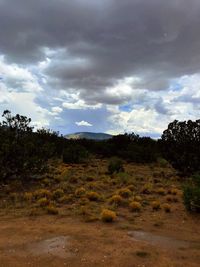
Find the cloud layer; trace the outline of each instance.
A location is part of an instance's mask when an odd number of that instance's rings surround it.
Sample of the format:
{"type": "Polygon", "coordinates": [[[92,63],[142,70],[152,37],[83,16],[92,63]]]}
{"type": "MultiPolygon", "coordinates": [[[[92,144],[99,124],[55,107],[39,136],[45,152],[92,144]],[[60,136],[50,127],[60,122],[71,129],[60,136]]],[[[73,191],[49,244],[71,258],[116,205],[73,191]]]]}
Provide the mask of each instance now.
{"type": "Polygon", "coordinates": [[[61,0],[0,0],[0,97],[1,111],[5,108],[31,116],[38,127],[42,124],[65,133],[89,126],[76,123],[90,122],[90,130],[116,133],[127,131],[133,131],[158,137],[172,119],[179,119],[198,118],[200,98],[199,92],[200,70],[200,2],[196,0],[171,0],[167,1],[155,0],[104,0],[100,1],[84,0],[65,1],[61,0]]]}

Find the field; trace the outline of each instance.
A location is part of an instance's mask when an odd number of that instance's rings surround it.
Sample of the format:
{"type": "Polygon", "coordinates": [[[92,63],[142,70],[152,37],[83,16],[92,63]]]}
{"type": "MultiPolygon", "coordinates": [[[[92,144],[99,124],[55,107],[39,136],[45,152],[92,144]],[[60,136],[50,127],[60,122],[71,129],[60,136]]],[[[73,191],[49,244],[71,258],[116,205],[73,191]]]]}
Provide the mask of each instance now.
{"type": "Polygon", "coordinates": [[[2,185],[0,189],[0,267],[49,266],[96,266],[145,267],[161,266],[166,267],[177,266],[200,266],[200,219],[199,215],[186,212],[182,199],[182,184],[174,169],[165,162],[144,165],[140,164],[124,163],[124,172],[112,174],[108,173],[108,160],[92,159],[88,164],[65,164],[58,161],[51,161],[48,172],[41,176],[35,177],[34,182],[24,183],[14,180],[8,184],[2,185]]]}

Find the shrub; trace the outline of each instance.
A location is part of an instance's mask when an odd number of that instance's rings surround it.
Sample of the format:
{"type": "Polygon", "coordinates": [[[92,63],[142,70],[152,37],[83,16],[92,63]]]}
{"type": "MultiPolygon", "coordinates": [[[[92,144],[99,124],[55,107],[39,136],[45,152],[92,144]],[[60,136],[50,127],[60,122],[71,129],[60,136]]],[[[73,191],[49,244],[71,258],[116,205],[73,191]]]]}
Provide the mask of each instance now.
{"type": "Polygon", "coordinates": [[[123,188],[118,191],[119,195],[125,198],[129,198],[132,194],[131,190],[127,188],[123,188]]]}
{"type": "Polygon", "coordinates": [[[33,198],[33,194],[30,192],[25,192],[23,197],[25,201],[31,202],[33,198]]]}
{"type": "Polygon", "coordinates": [[[36,190],[33,194],[33,195],[36,199],[43,198],[43,197],[50,198],[51,196],[51,192],[49,190],[43,189],[40,189],[36,190]]]}
{"type": "Polygon", "coordinates": [[[160,158],[157,159],[157,164],[158,162],[159,166],[164,168],[168,166],[169,163],[168,162],[166,159],[160,157],[160,158]]]}
{"type": "Polygon", "coordinates": [[[57,215],[59,213],[58,209],[54,206],[52,205],[50,205],[46,207],[46,209],[47,213],[53,215],[57,215]]]}
{"type": "Polygon", "coordinates": [[[101,214],[101,220],[104,222],[113,222],[116,218],[116,214],[115,212],[108,209],[103,209],[103,210],[101,214]]]}
{"type": "Polygon", "coordinates": [[[91,201],[96,201],[100,200],[100,196],[97,192],[91,191],[89,192],[87,192],[86,197],[91,201]]]}
{"type": "Polygon", "coordinates": [[[53,199],[57,200],[58,199],[62,197],[63,197],[64,193],[65,192],[61,189],[55,189],[57,190],[53,191],[52,198],[53,196],[53,199]]]}
{"type": "Polygon", "coordinates": [[[171,212],[171,207],[168,203],[164,203],[162,206],[162,208],[163,208],[165,212],[171,212]]]}
{"type": "Polygon", "coordinates": [[[159,210],[160,208],[160,202],[158,201],[153,201],[151,204],[153,210],[159,210]]]}
{"type": "Polygon", "coordinates": [[[48,205],[49,205],[49,200],[48,199],[44,197],[45,198],[38,199],[37,203],[40,207],[44,207],[48,205]]]}
{"type": "Polygon", "coordinates": [[[157,191],[157,193],[161,195],[165,195],[165,189],[161,187],[161,189],[160,187],[157,191]]]}
{"type": "Polygon", "coordinates": [[[83,187],[79,187],[81,188],[77,188],[75,192],[75,196],[78,197],[85,195],[86,191],[87,190],[83,187]]]}
{"type": "Polygon", "coordinates": [[[133,185],[129,185],[127,188],[133,192],[135,190],[135,186],[133,185]]]}
{"type": "Polygon", "coordinates": [[[129,205],[129,206],[131,210],[131,211],[135,212],[140,211],[142,206],[141,205],[140,203],[136,201],[132,201],[129,205]]]}
{"type": "Polygon", "coordinates": [[[113,195],[108,201],[110,204],[121,205],[124,203],[123,198],[121,196],[116,194],[117,195],[113,195]]]}
{"type": "Polygon", "coordinates": [[[183,194],[183,198],[185,206],[187,210],[192,211],[200,212],[200,176],[199,174],[191,177],[191,182],[184,186],[183,194]]]}
{"type": "Polygon", "coordinates": [[[10,193],[9,198],[10,196],[10,200],[14,203],[17,202],[18,198],[18,194],[16,193],[10,193]]]}
{"type": "Polygon", "coordinates": [[[83,146],[76,144],[70,144],[72,145],[68,145],[64,150],[63,155],[63,162],[66,163],[83,163],[87,160],[89,156],[88,152],[83,146]]]}
{"type": "Polygon", "coordinates": [[[142,200],[142,197],[140,196],[135,196],[134,199],[134,201],[139,202],[143,201],[142,200]]]}
{"type": "Polygon", "coordinates": [[[171,202],[173,201],[173,197],[171,195],[167,195],[166,197],[166,201],[171,202]]]}
{"type": "Polygon", "coordinates": [[[152,185],[150,184],[146,184],[142,187],[141,192],[143,194],[150,194],[152,190],[152,185]]]}
{"type": "Polygon", "coordinates": [[[64,196],[58,199],[58,201],[59,203],[68,204],[71,200],[70,196],[64,196]]]}
{"type": "Polygon", "coordinates": [[[124,171],[123,164],[122,160],[116,157],[114,157],[110,159],[108,166],[108,170],[109,174],[117,173],[122,172],[124,171]]]}
{"type": "Polygon", "coordinates": [[[179,190],[175,188],[171,189],[171,194],[173,195],[177,195],[179,192],[179,190]]]}

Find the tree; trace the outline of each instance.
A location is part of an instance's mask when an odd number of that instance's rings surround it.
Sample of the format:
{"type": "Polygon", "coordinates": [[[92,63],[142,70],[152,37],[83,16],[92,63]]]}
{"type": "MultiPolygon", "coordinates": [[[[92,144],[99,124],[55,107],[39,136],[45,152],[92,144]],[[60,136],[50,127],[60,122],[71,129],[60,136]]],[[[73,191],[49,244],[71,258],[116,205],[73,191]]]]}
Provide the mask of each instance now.
{"type": "Polygon", "coordinates": [[[199,150],[200,144],[200,120],[192,121],[191,120],[180,122],[176,120],[169,124],[167,129],[163,133],[162,138],[162,142],[163,152],[166,159],[170,161],[172,165],[186,175],[200,170],[200,148],[199,150]]]}

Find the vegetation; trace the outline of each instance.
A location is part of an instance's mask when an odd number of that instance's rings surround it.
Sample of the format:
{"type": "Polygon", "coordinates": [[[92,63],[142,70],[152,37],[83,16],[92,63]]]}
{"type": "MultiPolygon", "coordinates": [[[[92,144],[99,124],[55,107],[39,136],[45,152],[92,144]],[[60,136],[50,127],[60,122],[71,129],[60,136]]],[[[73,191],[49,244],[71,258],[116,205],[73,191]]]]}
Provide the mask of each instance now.
{"type": "MultiPolygon", "coordinates": [[[[117,208],[129,203],[137,203],[137,206],[142,205],[147,205],[151,202],[153,210],[158,210],[162,204],[160,201],[147,200],[152,194],[156,193],[159,198],[165,196],[165,201],[172,204],[179,201],[180,191],[177,187],[166,188],[167,182],[170,178],[170,174],[166,174],[163,170],[168,168],[172,165],[186,179],[182,180],[186,182],[183,192],[183,197],[186,208],[191,211],[199,211],[200,188],[198,175],[193,174],[200,171],[200,154],[199,150],[200,140],[200,120],[194,121],[180,122],[176,120],[169,124],[168,128],[164,131],[161,140],[156,141],[148,137],[141,137],[133,133],[115,136],[107,140],[91,140],[85,139],[73,140],[69,140],[59,135],[59,133],[44,129],[35,130],[31,125],[31,119],[17,114],[13,116],[9,110],[5,110],[2,115],[3,119],[0,125],[0,185],[8,184],[14,182],[21,188],[25,185],[30,189],[33,183],[41,184],[39,189],[25,191],[21,197],[12,190],[8,191],[9,198],[12,203],[20,201],[26,201],[30,205],[34,203],[41,207],[48,206],[52,200],[60,204],[68,204],[74,201],[74,197],[81,203],[86,206],[88,202],[106,201],[107,205],[113,205],[117,208]],[[100,180],[96,181],[96,176],[101,175],[97,165],[94,172],[84,176],[74,175],[72,168],[71,173],[65,170],[65,165],[74,166],[80,164],[81,168],[85,168],[93,158],[106,159],[107,171],[103,172],[100,180]],[[144,177],[134,177],[134,173],[128,173],[126,169],[126,163],[147,164],[153,169],[157,166],[161,170],[151,179],[144,177]],[[105,196],[101,190],[106,187],[108,188],[115,187],[115,190],[105,196]],[[56,169],[59,164],[63,164],[61,169],[56,169]],[[141,187],[137,186],[141,180],[141,187]],[[191,180],[186,177],[192,176],[191,180]]],[[[169,204],[165,203],[164,210],[169,210],[169,204]]]]}
{"type": "Polygon", "coordinates": [[[116,213],[114,211],[106,209],[103,209],[103,210],[101,214],[101,220],[104,222],[113,222],[116,218],[116,213]]]}
{"type": "Polygon", "coordinates": [[[183,196],[185,207],[186,205],[187,210],[191,211],[195,211],[200,212],[200,174],[196,174],[191,177],[191,182],[184,186],[183,196]]]}

